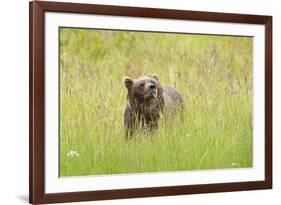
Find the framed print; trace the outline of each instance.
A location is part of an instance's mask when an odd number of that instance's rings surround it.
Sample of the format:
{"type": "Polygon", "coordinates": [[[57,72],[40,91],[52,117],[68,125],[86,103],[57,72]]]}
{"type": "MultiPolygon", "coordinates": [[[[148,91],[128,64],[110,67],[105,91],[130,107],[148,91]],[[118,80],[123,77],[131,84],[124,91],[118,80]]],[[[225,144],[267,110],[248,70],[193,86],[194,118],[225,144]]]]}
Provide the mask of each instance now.
{"type": "Polygon", "coordinates": [[[30,5],[30,193],[30,203],[34,204],[174,195],[263,189],[272,189],[272,16],[267,16],[146,8],[111,6],[86,4],[33,1],[30,5]]]}

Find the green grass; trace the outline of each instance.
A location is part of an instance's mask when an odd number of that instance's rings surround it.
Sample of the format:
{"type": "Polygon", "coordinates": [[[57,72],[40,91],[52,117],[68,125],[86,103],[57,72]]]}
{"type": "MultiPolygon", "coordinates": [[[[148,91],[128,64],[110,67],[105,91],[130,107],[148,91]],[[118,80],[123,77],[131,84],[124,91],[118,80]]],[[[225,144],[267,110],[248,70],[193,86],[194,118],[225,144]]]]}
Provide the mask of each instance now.
{"type": "Polygon", "coordinates": [[[240,37],[201,35],[166,34],[160,33],[108,31],[96,30],[61,28],[60,33],[60,176],[71,176],[170,171],[252,167],[252,67],[253,39],[248,37],[240,37]],[[124,76],[129,76],[133,78],[152,73],[157,73],[162,83],[175,87],[183,96],[185,103],[185,112],[182,120],[175,117],[166,121],[162,117],[158,130],[152,133],[138,133],[131,141],[126,141],[124,135],[123,116],[126,100],[127,91],[122,81],[124,76]],[[72,157],[67,155],[72,149],[80,154],[72,157]]]}

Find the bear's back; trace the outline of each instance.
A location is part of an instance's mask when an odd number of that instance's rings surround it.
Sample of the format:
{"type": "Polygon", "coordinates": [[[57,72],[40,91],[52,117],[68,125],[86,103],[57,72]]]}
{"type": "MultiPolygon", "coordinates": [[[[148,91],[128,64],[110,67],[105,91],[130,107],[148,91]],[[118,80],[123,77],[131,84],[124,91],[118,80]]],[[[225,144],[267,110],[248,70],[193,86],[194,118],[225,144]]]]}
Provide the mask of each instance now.
{"type": "Polygon", "coordinates": [[[177,90],[171,87],[166,85],[162,85],[163,89],[164,93],[163,91],[165,106],[165,110],[170,112],[174,112],[179,109],[182,110],[184,105],[183,104],[183,99],[182,97],[177,90]]]}

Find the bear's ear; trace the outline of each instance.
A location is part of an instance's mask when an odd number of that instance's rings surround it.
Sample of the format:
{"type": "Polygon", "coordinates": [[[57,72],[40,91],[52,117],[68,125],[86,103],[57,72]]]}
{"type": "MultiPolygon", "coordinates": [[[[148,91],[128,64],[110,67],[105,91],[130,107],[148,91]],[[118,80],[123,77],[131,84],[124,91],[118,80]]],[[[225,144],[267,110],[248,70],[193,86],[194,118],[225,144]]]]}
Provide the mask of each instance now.
{"type": "Polygon", "coordinates": [[[127,89],[128,87],[128,89],[132,87],[134,82],[133,81],[133,80],[126,76],[126,78],[125,76],[123,81],[126,87],[127,89]]]}
{"type": "Polygon", "coordinates": [[[151,77],[158,81],[159,80],[158,75],[154,73],[154,74],[151,75],[151,77]]]}

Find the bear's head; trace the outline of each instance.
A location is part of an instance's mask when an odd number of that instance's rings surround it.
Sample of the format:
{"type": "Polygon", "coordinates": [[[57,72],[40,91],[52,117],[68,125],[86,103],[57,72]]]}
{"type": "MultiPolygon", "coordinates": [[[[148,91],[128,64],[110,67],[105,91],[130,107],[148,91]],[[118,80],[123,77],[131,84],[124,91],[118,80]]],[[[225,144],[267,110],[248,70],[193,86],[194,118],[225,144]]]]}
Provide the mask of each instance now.
{"type": "Polygon", "coordinates": [[[145,104],[154,103],[152,104],[159,103],[163,103],[164,99],[163,98],[163,89],[160,82],[157,74],[151,74],[153,75],[148,75],[142,76],[137,79],[132,79],[128,77],[125,77],[124,80],[125,87],[127,88],[128,92],[128,99],[131,104],[131,105],[136,104],[145,104]]]}

